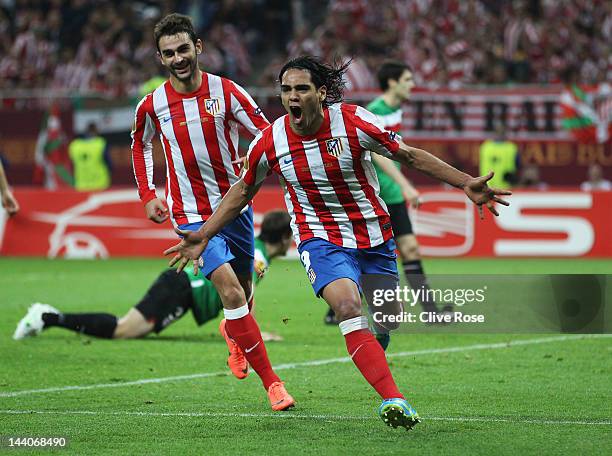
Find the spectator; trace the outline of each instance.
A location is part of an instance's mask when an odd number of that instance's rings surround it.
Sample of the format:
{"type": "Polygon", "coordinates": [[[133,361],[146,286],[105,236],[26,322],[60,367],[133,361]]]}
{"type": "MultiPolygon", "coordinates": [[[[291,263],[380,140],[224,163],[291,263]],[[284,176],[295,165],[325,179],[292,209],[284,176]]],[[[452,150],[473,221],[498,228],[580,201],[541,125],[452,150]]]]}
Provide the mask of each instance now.
{"type": "Polygon", "coordinates": [[[490,182],[493,187],[505,189],[511,188],[517,182],[517,171],[519,167],[519,157],[517,145],[507,139],[505,127],[502,123],[498,123],[494,138],[487,140],[481,145],[479,153],[480,175],[493,171],[495,174],[490,182]]]}
{"type": "Polygon", "coordinates": [[[548,185],[540,179],[539,167],[534,164],[523,167],[525,168],[522,171],[521,176],[518,183],[518,187],[521,187],[522,189],[531,190],[544,191],[548,189],[548,185]]]}
{"type": "Polygon", "coordinates": [[[74,173],[74,183],[76,190],[83,191],[92,191],[103,190],[109,187],[111,183],[111,164],[105,139],[99,135],[97,127],[94,123],[90,123],[87,128],[87,131],[83,138],[76,138],[69,145],[69,156],[73,163],[74,173]]]}
{"type": "Polygon", "coordinates": [[[603,177],[603,171],[600,165],[596,164],[592,164],[588,169],[588,180],[582,183],[580,187],[581,190],[586,192],[603,190],[604,191],[608,191],[612,190],[612,182],[608,180],[603,177]]]}

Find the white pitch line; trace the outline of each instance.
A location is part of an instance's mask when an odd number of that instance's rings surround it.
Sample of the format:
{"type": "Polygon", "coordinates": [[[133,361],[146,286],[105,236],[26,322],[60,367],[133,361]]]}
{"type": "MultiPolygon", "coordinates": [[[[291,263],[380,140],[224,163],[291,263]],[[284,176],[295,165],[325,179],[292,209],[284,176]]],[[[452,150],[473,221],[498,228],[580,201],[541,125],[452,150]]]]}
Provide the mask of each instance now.
{"type": "MultiPolygon", "coordinates": [[[[612,334],[593,334],[591,335],[570,335],[531,339],[521,339],[507,342],[488,344],[480,344],[399,352],[386,354],[388,358],[415,356],[460,352],[477,350],[498,349],[571,340],[578,340],[596,338],[610,338],[612,334]]],[[[76,385],[5,392],[0,392],[0,398],[14,397],[35,394],[81,390],[85,390],[131,386],[155,383],[161,383],[205,378],[226,376],[230,375],[229,371],[224,371],[144,379],[124,382],[104,383],[88,385],[76,385]]],[[[282,364],[272,367],[278,371],[304,367],[308,367],[339,363],[346,363],[352,360],[348,357],[307,361],[303,362],[282,364]]]]}
{"type": "MultiPolygon", "coordinates": [[[[378,419],[375,415],[363,416],[351,416],[316,414],[302,414],[290,412],[276,413],[261,413],[197,412],[160,412],[138,411],[99,411],[77,410],[56,411],[50,410],[0,410],[0,414],[11,415],[31,415],[35,414],[54,415],[77,415],[100,416],[128,416],[161,417],[217,418],[221,417],[236,418],[257,418],[322,420],[337,421],[365,421],[378,419]]],[[[423,421],[475,422],[490,423],[501,423],[554,425],[611,426],[612,420],[558,420],[517,417],[510,418],[496,417],[437,417],[424,417],[423,421]]]]}

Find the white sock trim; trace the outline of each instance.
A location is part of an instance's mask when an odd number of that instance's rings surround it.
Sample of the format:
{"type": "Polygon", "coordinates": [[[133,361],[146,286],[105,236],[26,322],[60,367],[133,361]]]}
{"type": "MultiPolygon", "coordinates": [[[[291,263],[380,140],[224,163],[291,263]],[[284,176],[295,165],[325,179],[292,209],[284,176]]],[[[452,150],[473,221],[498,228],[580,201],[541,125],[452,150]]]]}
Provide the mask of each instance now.
{"type": "Polygon", "coordinates": [[[357,331],[363,329],[368,329],[369,326],[367,317],[363,316],[359,316],[340,322],[339,327],[343,336],[344,336],[352,332],[357,331]]]}
{"type": "Polygon", "coordinates": [[[225,318],[229,320],[234,320],[242,318],[246,316],[249,312],[248,304],[247,304],[235,309],[223,309],[225,318]]]}

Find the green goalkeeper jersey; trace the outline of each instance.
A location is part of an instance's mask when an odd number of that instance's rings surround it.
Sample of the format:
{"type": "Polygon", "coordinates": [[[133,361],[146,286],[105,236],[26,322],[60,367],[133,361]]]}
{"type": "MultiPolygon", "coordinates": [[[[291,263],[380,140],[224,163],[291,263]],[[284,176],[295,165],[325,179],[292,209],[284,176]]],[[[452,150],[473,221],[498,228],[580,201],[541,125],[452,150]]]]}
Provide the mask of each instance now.
{"type": "MultiPolygon", "coordinates": [[[[378,97],[367,105],[367,109],[378,117],[379,121],[383,125],[385,129],[396,132],[399,132],[401,125],[402,112],[401,108],[392,108],[387,105],[382,97],[378,97]]],[[[403,203],[405,200],[400,186],[390,177],[373,161],[379,182],[380,188],[380,195],[387,205],[403,203]]],[[[400,170],[401,164],[394,161],[394,165],[400,170]]]]}
{"type": "MultiPolygon", "coordinates": [[[[212,319],[216,318],[223,307],[221,300],[214,286],[211,281],[207,279],[199,272],[197,276],[193,274],[193,270],[189,265],[184,270],[190,281],[192,290],[193,302],[192,313],[198,325],[201,325],[212,319]]],[[[269,265],[270,259],[266,251],[266,247],[264,242],[256,238],[255,243],[254,259],[255,267],[253,280],[256,285],[263,277],[263,273],[258,274],[258,271],[266,271],[269,265]]]]}

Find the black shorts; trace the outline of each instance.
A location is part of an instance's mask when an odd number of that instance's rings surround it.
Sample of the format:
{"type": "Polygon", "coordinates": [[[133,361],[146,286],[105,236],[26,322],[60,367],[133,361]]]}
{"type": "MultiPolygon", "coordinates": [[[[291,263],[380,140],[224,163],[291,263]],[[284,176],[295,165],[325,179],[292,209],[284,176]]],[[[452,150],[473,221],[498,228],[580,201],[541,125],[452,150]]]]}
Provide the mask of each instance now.
{"type": "Polygon", "coordinates": [[[186,273],[182,272],[177,274],[175,270],[165,270],[151,286],[145,295],[135,307],[135,308],[141,312],[146,319],[154,324],[154,332],[159,333],[169,325],[183,316],[192,308],[193,303],[193,299],[190,282],[186,273]]]}
{"type": "Polygon", "coordinates": [[[387,205],[388,211],[390,216],[394,237],[398,237],[404,235],[413,234],[413,230],[410,218],[409,217],[406,202],[400,203],[387,205]]]}

